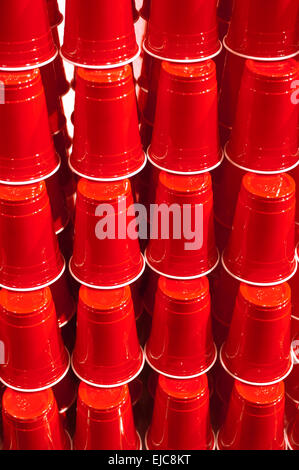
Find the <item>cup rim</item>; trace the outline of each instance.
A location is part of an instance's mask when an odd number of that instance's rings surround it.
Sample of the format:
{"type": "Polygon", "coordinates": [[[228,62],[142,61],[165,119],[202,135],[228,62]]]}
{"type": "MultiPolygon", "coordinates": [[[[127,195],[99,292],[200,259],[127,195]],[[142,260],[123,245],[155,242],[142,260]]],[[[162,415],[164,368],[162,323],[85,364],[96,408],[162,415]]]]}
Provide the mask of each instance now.
{"type": "Polygon", "coordinates": [[[241,53],[230,48],[227,43],[227,36],[226,34],[222,41],[225,49],[234,55],[236,55],[242,58],[247,59],[259,61],[267,61],[272,62],[277,61],[281,61],[296,57],[299,53],[299,49],[295,52],[286,56],[272,57],[252,56],[241,53]]]}

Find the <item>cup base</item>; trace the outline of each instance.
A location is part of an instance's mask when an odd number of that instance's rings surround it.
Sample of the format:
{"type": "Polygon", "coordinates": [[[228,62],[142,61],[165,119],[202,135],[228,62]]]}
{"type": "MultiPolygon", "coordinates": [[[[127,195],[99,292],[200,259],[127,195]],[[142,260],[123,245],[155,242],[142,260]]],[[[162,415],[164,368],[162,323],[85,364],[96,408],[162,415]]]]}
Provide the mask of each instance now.
{"type": "Polygon", "coordinates": [[[242,282],[250,285],[263,287],[272,286],[278,285],[288,281],[289,280],[294,276],[297,270],[298,263],[296,257],[294,259],[295,268],[293,269],[292,273],[282,280],[264,283],[258,282],[254,282],[240,277],[232,273],[228,268],[225,263],[224,258],[224,253],[222,253],[221,261],[223,267],[228,274],[235,279],[240,282],[242,282]]]}
{"type": "Polygon", "coordinates": [[[30,393],[43,391],[53,387],[63,380],[69,371],[71,363],[70,355],[67,349],[68,348],[65,348],[68,358],[68,364],[65,370],[60,377],[53,382],[45,386],[37,388],[31,389],[25,389],[20,387],[16,387],[8,383],[0,377],[0,382],[9,388],[19,392],[30,393]]]}
{"type": "Polygon", "coordinates": [[[241,377],[234,374],[229,370],[225,364],[223,357],[223,348],[225,343],[221,346],[219,354],[219,358],[221,365],[226,372],[232,377],[236,380],[245,384],[255,386],[266,386],[273,385],[282,381],[288,377],[288,376],[291,372],[293,368],[293,363],[291,357],[290,360],[290,365],[288,370],[284,375],[279,378],[272,381],[264,382],[252,382],[242,378],[241,377]]]}
{"type": "Polygon", "coordinates": [[[71,157],[69,158],[68,163],[69,166],[72,172],[85,179],[98,182],[110,182],[119,181],[130,178],[140,173],[145,167],[147,163],[147,157],[145,153],[144,154],[144,159],[142,163],[139,168],[132,172],[118,177],[110,178],[103,178],[105,177],[100,178],[92,177],[80,172],[80,171],[76,170],[71,163],[71,157]]]}
{"type": "Polygon", "coordinates": [[[144,255],[145,261],[149,268],[156,273],[161,276],[168,277],[166,278],[177,280],[187,280],[198,279],[207,275],[214,271],[218,264],[220,260],[220,256],[217,248],[217,253],[218,255],[216,263],[214,264],[212,268],[201,274],[196,275],[192,276],[175,276],[164,273],[160,271],[153,267],[151,263],[149,261],[147,255],[147,248],[144,253],[144,255]]]}
{"type": "Polygon", "coordinates": [[[58,172],[60,168],[61,164],[61,158],[59,157],[57,166],[56,166],[54,170],[44,176],[30,180],[24,181],[11,181],[1,180],[0,178],[0,184],[12,186],[22,186],[34,184],[48,179],[58,172]]]}
{"type": "Polygon", "coordinates": [[[147,158],[148,160],[152,165],[160,170],[164,171],[168,173],[179,175],[190,175],[188,176],[194,175],[198,175],[209,172],[215,169],[221,165],[224,159],[224,152],[222,152],[222,155],[219,161],[214,165],[206,169],[201,170],[197,171],[176,171],[168,169],[154,162],[150,156],[150,147],[152,146],[149,146],[147,152],[147,158]]]}
{"type": "Polygon", "coordinates": [[[141,253],[142,262],[142,266],[139,272],[135,277],[124,283],[115,285],[107,286],[102,286],[98,285],[90,284],[80,279],[73,273],[71,265],[73,257],[70,258],[69,263],[69,269],[70,273],[75,280],[79,283],[83,285],[92,289],[103,290],[110,290],[117,289],[128,286],[138,280],[142,275],[145,269],[145,264],[146,266],[145,260],[143,255],[141,253]]]}
{"type": "Polygon", "coordinates": [[[136,54],[130,58],[124,61],[118,63],[105,65],[105,64],[100,65],[95,65],[85,64],[73,61],[68,58],[63,54],[62,50],[60,50],[60,54],[63,60],[69,63],[75,67],[86,68],[84,69],[102,70],[115,68],[122,67],[131,63],[137,59],[140,56],[141,50],[140,46],[138,46],[138,50],[136,54]]]}
{"type": "Polygon", "coordinates": [[[165,61],[184,64],[195,63],[206,61],[211,59],[215,57],[221,53],[223,47],[221,42],[219,40],[219,47],[217,51],[212,54],[199,58],[191,59],[175,59],[163,56],[160,56],[151,51],[146,45],[146,41],[144,41],[143,46],[144,51],[151,56],[155,58],[160,60],[165,61]]]}
{"type": "MultiPolygon", "coordinates": [[[[214,432],[212,430],[213,442],[211,446],[212,447],[205,449],[208,451],[213,451],[217,450],[216,447],[217,437],[216,437],[214,432]]],[[[149,451],[151,450],[148,445],[148,438],[149,428],[148,428],[145,434],[144,440],[145,446],[145,450],[149,451]]],[[[163,450],[165,449],[161,449],[159,450],[163,450]]]]}
{"type": "Polygon", "coordinates": [[[142,356],[139,368],[138,369],[130,378],[124,381],[120,382],[116,384],[98,384],[94,382],[91,382],[82,377],[76,370],[73,363],[73,355],[71,358],[71,366],[74,373],[78,378],[78,379],[82,381],[88,385],[97,388],[114,388],[119,387],[123,385],[125,385],[131,382],[137,378],[143,370],[145,362],[145,356],[144,352],[141,347],[142,356]]]}
{"type": "MultiPolygon", "coordinates": [[[[227,152],[227,149],[228,141],[225,145],[224,150],[224,154],[226,159],[234,166],[243,171],[248,172],[259,174],[268,175],[273,175],[277,174],[286,173],[295,169],[299,164],[299,158],[298,159],[296,163],[290,167],[284,169],[276,170],[260,170],[246,167],[238,164],[232,160],[229,156],[227,152]]],[[[298,156],[299,157],[299,153],[298,156]]]]}
{"type": "Polygon", "coordinates": [[[259,61],[267,61],[271,62],[278,61],[286,60],[297,56],[299,52],[299,50],[291,54],[285,56],[273,57],[263,57],[247,55],[236,51],[232,49],[228,46],[226,41],[227,35],[223,38],[223,45],[225,49],[234,55],[236,55],[242,58],[247,59],[259,61]]]}
{"type": "Polygon", "coordinates": [[[202,371],[198,373],[191,375],[173,375],[165,372],[160,369],[159,369],[152,364],[147,354],[147,343],[144,348],[145,359],[147,363],[151,368],[152,369],[159,374],[172,379],[184,380],[196,378],[207,373],[214,366],[217,359],[217,348],[215,344],[214,345],[214,354],[213,359],[208,367],[202,371]]]}

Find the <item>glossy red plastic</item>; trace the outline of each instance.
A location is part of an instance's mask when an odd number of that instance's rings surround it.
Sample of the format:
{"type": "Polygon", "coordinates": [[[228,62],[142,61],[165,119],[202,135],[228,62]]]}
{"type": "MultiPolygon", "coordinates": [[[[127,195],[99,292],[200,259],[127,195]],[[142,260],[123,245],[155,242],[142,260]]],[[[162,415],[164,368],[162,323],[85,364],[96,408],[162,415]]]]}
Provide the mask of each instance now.
{"type": "Polygon", "coordinates": [[[140,13],[141,17],[145,20],[148,21],[150,16],[151,0],[143,0],[142,8],[141,8],[140,13]]]}
{"type": "Polygon", "coordinates": [[[57,133],[65,126],[66,120],[64,113],[63,103],[61,97],[58,92],[58,89],[55,72],[54,65],[50,64],[40,69],[44,88],[47,106],[49,123],[50,127],[51,134],[57,133]]]}
{"type": "Polygon", "coordinates": [[[244,55],[250,58],[269,59],[283,58],[297,54],[299,47],[298,22],[299,6],[297,0],[265,0],[261,2],[260,0],[236,0],[233,5],[232,17],[227,37],[225,41],[228,47],[237,53],[244,55]]]}
{"type": "Polygon", "coordinates": [[[46,178],[58,170],[59,160],[54,148],[50,133],[45,96],[39,70],[23,72],[0,72],[1,95],[0,100],[0,126],[5,137],[1,139],[0,148],[0,182],[18,184],[38,181],[46,178]]]}
{"type": "Polygon", "coordinates": [[[102,70],[95,71],[78,68],[76,78],[76,95],[74,121],[74,136],[73,149],[70,161],[72,169],[81,176],[93,179],[121,179],[136,173],[142,169],[145,163],[145,158],[140,139],[135,91],[131,66],[127,66],[106,71],[102,70]]]}
{"type": "Polygon", "coordinates": [[[56,401],[51,389],[33,393],[24,393],[15,391],[7,388],[3,396],[3,412],[2,410],[3,422],[4,441],[3,450],[70,450],[71,442],[63,428],[61,419],[59,415],[56,401]]]}
{"type": "MultiPolygon", "coordinates": [[[[111,183],[92,182],[81,178],[78,184],[75,227],[74,251],[70,265],[72,273],[79,282],[97,288],[113,288],[133,282],[143,273],[144,263],[140,250],[138,239],[128,236],[128,224],[135,224],[135,217],[127,213],[128,209],[133,203],[130,180],[111,183]],[[108,226],[107,230],[111,229],[111,238],[102,237],[101,227],[106,220],[108,226]],[[115,225],[115,237],[113,237],[112,229],[115,225]],[[105,213],[108,209],[110,215],[106,218],[105,213]]],[[[106,231],[102,226],[102,232],[106,231]]]]}
{"type": "Polygon", "coordinates": [[[143,299],[144,307],[147,313],[151,316],[153,315],[155,300],[156,293],[158,285],[159,275],[153,271],[148,267],[147,267],[144,274],[141,279],[142,281],[142,285],[143,299]]]}
{"type": "Polygon", "coordinates": [[[141,115],[145,120],[153,125],[154,124],[157,100],[158,88],[160,77],[161,67],[162,61],[151,56],[144,51],[142,63],[141,74],[137,82],[139,87],[138,104],[141,115]]]}
{"type": "Polygon", "coordinates": [[[59,171],[60,172],[60,176],[62,183],[63,189],[67,198],[73,195],[76,190],[76,185],[75,178],[69,167],[68,163],[69,157],[67,146],[66,138],[63,129],[58,132],[52,135],[53,142],[56,150],[60,158],[61,163],[59,171]]]}
{"type": "Polygon", "coordinates": [[[77,315],[77,330],[76,343],[72,360],[73,370],[79,378],[90,385],[111,387],[129,382],[138,375],[143,366],[143,353],[139,345],[136,328],[133,304],[129,287],[107,291],[100,291],[81,286],[79,293],[79,301],[77,315]]]}
{"type": "Polygon", "coordinates": [[[59,9],[58,2],[57,0],[46,0],[47,4],[49,20],[50,25],[52,28],[59,25],[63,20],[63,16],[60,11],[59,9]]]}
{"type": "Polygon", "coordinates": [[[158,287],[155,299],[155,305],[151,333],[145,349],[147,361],[153,369],[164,375],[174,378],[191,378],[207,372],[215,362],[217,353],[212,337],[211,314],[211,303],[208,278],[204,277],[198,280],[180,281],[159,277],[158,287]]]}
{"type": "Polygon", "coordinates": [[[78,395],[77,408],[76,431],[74,441],[74,446],[76,450],[140,450],[140,440],[135,428],[130,395],[129,390],[127,385],[110,389],[101,389],[93,387],[81,382],[79,386],[78,395]]]}
{"type": "Polygon", "coordinates": [[[294,238],[295,234],[295,182],[288,174],[268,175],[259,175],[248,172],[243,178],[235,214],[232,231],[228,245],[224,252],[223,259],[224,267],[233,275],[244,282],[263,285],[272,284],[283,282],[292,276],[296,269],[294,238]]]}
{"type": "Polygon", "coordinates": [[[235,380],[223,369],[221,365],[217,362],[211,373],[215,391],[211,398],[211,416],[214,422],[214,426],[218,431],[223,424],[224,424],[230,399],[231,394],[234,384],[235,380]]]}
{"type": "Polygon", "coordinates": [[[217,16],[222,19],[228,22],[230,22],[232,14],[233,4],[233,0],[220,0],[218,1],[217,10],[217,16]]]}
{"type": "Polygon", "coordinates": [[[294,92],[292,85],[299,77],[299,65],[293,58],[286,61],[270,62],[269,63],[246,60],[235,118],[230,139],[226,149],[227,156],[237,165],[245,170],[257,172],[275,172],[288,171],[298,163],[299,159],[297,126],[299,117],[299,108],[291,97],[294,92]]]}
{"type": "Polygon", "coordinates": [[[219,223],[229,228],[232,227],[236,207],[243,177],[245,175],[245,171],[238,168],[234,165],[233,165],[226,157],[220,167],[216,169],[213,173],[214,206],[215,217],[219,223]]]}
{"type": "Polygon", "coordinates": [[[214,446],[214,438],[210,423],[209,402],[209,393],[207,376],[203,375],[197,378],[192,379],[178,380],[171,379],[160,375],[155,395],[155,399],[154,410],[151,424],[146,439],[146,447],[150,450],[181,450],[185,449],[194,450],[211,450],[214,446]]]}
{"type": "MultiPolygon", "coordinates": [[[[299,406],[299,364],[295,363],[293,369],[291,373],[287,378],[285,382],[286,388],[286,394],[291,401],[297,406],[299,406]]],[[[296,416],[292,416],[292,420],[294,417],[296,416]]],[[[297,339],[299,336],[298,334],[297,339]]]]}
{"type": "MultiPolygon", "coordinates": [[[[68,224],[57,236],[58,241],[60,250],[66,261],[68,262],[71,257],[73,253],[74,230],[72,219],[68,224]]],[[[70,281],[75,282],[73,278],[72,277],[70,281]]]]}
{"type": "Polygon", "coordinates": [[[0,285],[9,289],[20,290],[37,289],[53,283],[62,273],[64,269],[64,261],[60,253],[58,244],[53,225],[50,205],[44,181],[33,185],[19,186],[0,185],[0,285]]]}
{"type": "Polygon", "coordinates": [[[3,0],[1,5],[0,26],[0,69],[11,70],[20,70],[37,68],[49,62],[54,59],[57,53],[54,43],[49,22],[46,2],[43,0],[3,0]]]}
{"type": "Polygon", "coordinates": [[[160,171],[156,199],[156,209],[152,223],[152,236],[146,251],[146,256],[149,266],[160,274],[170,277],[181,278],[192,278],[204,276],[213,269],[217,263],[218,253],[215,245],[213,211],[213,198],[211,177],[209,173],[196,176],[189,176],[175,175],[160,171]],[[162,232],[166,216],[160,217],[158,211],[161,204],[165,204],[171,215],[171,205],[175,204],[176,212],[182,214],[180,224],[177,218],[175,227],[170,216],[169,238],[162,232]],[[195,232],[191,233],[197,224],[195,232]],[[185,206],[190,207],[187,211],[185,206]],[[186,236],[187,231],[191,234],[186,236]],[[180,227],[180,233],[177,232],[180,227]]]}
{"type": "Polygon", "coordinates": [[[160,78],[153,136],[148,153],[150,159],[153,164],[166,171],[177,173],[198,173],[211,170],[220,164],[222,153],[219,142],[218,127],[217,94],[216,67],[214,61],[206,61],[199,64],[175,64],[164,62],[162,64],[160,78]]]}
{"type": "Polygon", "coordinates": [[[4,288],[0,292],[0,336],[4,346],[4,352],[5,358],[4,363],[0,365],[0,379],[6,385],[12,388],[24,391],[36,391],[50,387],[63,378],[67,371],[69,366],[68,356],[63,344],[56,316],[55,308],[50,289],[46,288],[33,292],[19,293],[8,291],[4,288]]]}
{"type": "Polygon", "coordinates": [[[134,23],[138,21],[139,17],[139,11],[137,10],[135,0],[131,0],[132,5],[133,17],[134,23]]]}
{"type": "Polygon", "coordinates": [[[138,46],[136,42],[133,20],[133,13],[131,0],[116,0],[112,3],[111,0],[89,0],[87,4],[81,0],[66,0],[64,43],[62,47],[62,53],[64,58],[76,65],[84,67],[97,68],[108,68],[123,65],[132,61],[138,54],[138,46]]]}
{"type": "MultiPolygon", "coordinates": [[[[59,96],[63,96],[68,92],[70,88],[70,84],[67,80],[62,58],[59,53],[56,58],[49,64],[44,67],[49,70],[52,75],[53,79],[55,78],[56,88],[59,96]]],[[[57,26],[52,28],[52,33],[54,41],[58,50],[60,50],[60,40],[57,26]]],[[[43,71],[43,68],[40,69],[43,71]]]]}
{"type": "Polygon", "coordinates": [[[220,43],[218,39],[218,34],[216,12],[217,0],[212,0],[208,2],[205,0],[192,0],[182,3],[181,0],[152,0],[150,14],[144,47],[148,53],[159,58],[176,62],[194,62],[204,60],[217,54],[220,49],[220,43]]]}
{"type": "Polygon", "coordinates": [[[71,293],[71,282],[69,278],[70,276],[66,270],[61,277],[55,283],[50,286],[53,299],[55,307],[56,314],[59,327],[63,327],[74,316],[76,309],[75,301],[71,293]]]}
{"type": "Polygon", "coordinates": [[[234,310],[227,341],[223,346],[220,353],[222,364],[235,378],[248,383],[265,385],[283,380],[290,372],[292,368],[290,328],[291,316],[291,291],[287,282],[277,286],[263,287],[251,286],[241,283],[234,310]]]}
{"type": "Polygon", "coordinates": [[[216,244],[218,249],[221,254],[226,247],[231,233],[231,227],[225,225],[220,222],[215,218],[215,224],[214,222],[215,228],[215,232],[216,244]]]}
{"type": "Polygon", "coordinates": [[[56,234],[60,233],[64,229],[68,223],[70,217],[69,213],[65,194],[62,187],[63,180],[61,176],[59,171],[45,181],[51,208],[54,230],[56,234]]]}
{"type": "Polygon", "coordinates": [[[221,124],[227,127],[231,128],[234,123],[238,100],[244,69],[245,59],[238,56],[227,51],[225,57],[219,95],[219,119],[221,124]]]}
{"type": "Polygon", "coordinates": [[[284,429],[284,407],[285,399],[283,382],[269,386],[254,386],[248,385],[235,381],[225,422],[218,435],[218,448],[221,450],[285,450],[284,429]]]}

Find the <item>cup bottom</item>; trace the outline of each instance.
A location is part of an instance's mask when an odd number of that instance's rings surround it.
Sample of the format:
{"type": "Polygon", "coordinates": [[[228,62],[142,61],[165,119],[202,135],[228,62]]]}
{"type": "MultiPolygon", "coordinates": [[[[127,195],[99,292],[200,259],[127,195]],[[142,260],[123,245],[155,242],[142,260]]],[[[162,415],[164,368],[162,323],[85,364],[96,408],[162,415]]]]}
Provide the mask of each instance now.
{"type": "Polygon", "coordinates": [[[149,49],[146,44],[146,41],[144,41],[143,46],[144,51],[151,56],[157,59],[170,62],[179,63],[185,64],[202,62],[211,59],[215,57],[221,53],[223,47],[221,41],[219,41],[219,46],[216,52],[204,57],[191,59],[192,58],[186,59],[179,59],[162,56],[156,54],[149,49]]]}
{"type": "Polygon", "coordinates": [[[295,52],[285,56],[273,57],[263,57],[247,55],[236,51],[232,49],[227,45],[227,40],[226,42],[227,34],[223,39],[223,45],[225,49],[234,55],[238,56],[245,59],[260,61],[267,61],[271,62],[278,61],[286,60],[297,56],[299,52],[299,49],[295,52]]]}
{"type": "Polygon", "coordinates": [[[85,68],[85,69],[102,70],[115,68],[122,67],[131,63],[137,59],[140,56],[141,50],[140,46],[138,46],[138,52],[133,56],[130,58],[124,61],[118,63],[112,64],[106,64],[108,65],[103,64],[93,65],[81,63],[73,61],[68,58],[63,54],[62,50],[60,50],[60,54],[63,60],[67,62],[76,67],[85,68]]]}

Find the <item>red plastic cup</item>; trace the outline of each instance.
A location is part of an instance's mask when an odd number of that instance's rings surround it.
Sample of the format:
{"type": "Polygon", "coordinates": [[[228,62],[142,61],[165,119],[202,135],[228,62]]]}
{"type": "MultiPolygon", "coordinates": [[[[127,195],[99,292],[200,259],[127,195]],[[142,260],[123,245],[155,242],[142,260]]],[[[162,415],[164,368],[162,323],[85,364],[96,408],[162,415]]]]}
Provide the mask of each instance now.
{"type": "Polygon", "coordinates": [[[211,414],[214,426],[214,430],[215,429],[219,430],[222,425],[224,424],[229,404],[231,394],[234,384],[234,380],[221,366],[219,362],[217,362],[211,373],[214,386],[215,392],[211,397],[211,414]]]}
{"type": "Polygon", "coordinates": [[[50,133],[45,97],[39,70],[23,72],[0,72],[0,83],[3,94],[0,98],[0,127],[5,138],[1,139],[0,150],[0,182],[7,184],[23,184],[36,182],[47,178],[57,171],[59,167],[59,159],[54,148],[50,133]]]}
{"type": "Polygon", "coordinates": [[[285,283],[277,286],[267,287],[250,286],[242,283],[236,301],[228,338],[221,350],[220,357],[223,367],[235,378],[243,382],[254,385],[269,385],[283,380],[292,371],[291,342],[290,332],[291,310],[291,293],[289,285],[285,283]]]}
{"type": "Polygon", "coordinates": [[[226,226],[220,222],[215,218],[215,232],[216,244],[219,251],[219,252],[223,252],[228,243],[229,238],[231,233],[231,228],[232,227],[226,226]]]}
{"type": "Polygon", "coordinates": [[[58,2],[57,0],[46,0],[47,2],[48,13],[50,26],[53,28],[54,27],[59,25],[63,20],[63,16],[60,11],[59,9],[58,2]]]}
{"type": "Polygon", "coordinates": [[[221,44],[218,39],[218,35],[216,11],[217,1],[213,0],[208,2],[204,0],[190,0],[186,3],[183,3],[179,0],[151,0],[150,16],[144,46],[145,51],[157,58],[175,62],[198,62],[215,56],[221,51],[221,44]]]}
{"type": "Polygon", "coordinates": [[[137,81],[139,88],[138,102],[139,110],[141,118],[152,125],[154,124],[157,100],[158,88],[160,77],[161,67],[162,61],[151,56],[145,52],[143,54],[143,59],[142,63],[141,74],[137,81]]]}
{"type": "Polygon", "coordinates": [[[285,399],[283,382],[268,386],[254,386],[248,385],[235,381],[225,422],[219,433],[217,442],[219,450],[285,450],[284,427],[284,407],[285,399]]]}
{"type": "Polygon", "coordinates": [[[213,341],[211,321],[211,303],[209,291],[209,280],[205,277],[199,280],[181,281],[159,277],[151,333],[145,348],[146,359],[150,366],[157,372],[174,379],[186,378],[193,378],[205,373],[214,365],[217,355],[217,351],[213,341]]]}
{"type": "Polygon", "coordinates": [[[54,283],[63,273],[65,264],[60,252],[53,225],[49,200],[44,181],[33,185],[19,186],[0,185],[0,286],[13,290],[35,290],[54,283]]]}
{"type": "Polygon", "coordinates": [[[295,257],[294,241],[295,233],[294,227],[295,215],[295,182],[288,174],[268,175],[260,175],[248,173],[243,178],[230,238],[228,245],[224,252],[222,260],[225,268],[229,273],[239,280],[250,284],[261,285],[270,285],[282,283],[292,277],[296,270],[297,264],[295,257]]]}
{"type": "Polygon", "coordinates": [[[231,53],[227,51],[225,57],[219,95],[219,116],[220,124],[231,129],[234,123],[240,89],[244,72],[245,60],[237,55],[231,53]]]}
{"type": "Polygon", "coordinates": [[[141,442],[135,428],[130,395],[129,390],[127,385],[111,389],[101,389],[93,387],[81,382],[79,386],[78,394],[77,409],[76,429],[74,441],[74,446],[76,450],[141,450],[141,442]]]}
{"type": "Polygon", "coordinates": [[[75,373],[80,379],[92,386],[104,387],[108,388],[122,385],[131,381],[141,372],[144,364],[143,353],[138,342],[133,304],[129,287],[107,291],[100,291],[82,286],[79,292],[79,301],[77,315],[77,330],[76,343],[72,360],[72,366],[75,373]]]}
{"type": "Polygon", "coordinates": [[[227,37],[225,38],[224,45],[230,50],[244,57],[263,60],[277,60],[294,56],[298,53],[299,47],[298,22],[299,6],[297,0],[266,0],[262,2],[259,0],[236,0],[233,5],[232,17],[227,37]]]}
{"type": "Polygon", "coordinates": [[[107,68],[118,67],[132,62],[139,54],[139,50],[136,40],[133,21],[133,13],[131,0],[117,0],[113,2],[109,0],[103,0],[99,3],[98,0],[89,0],[88,3],[77,0],[67,0],[66,5],[65,22],[64,43],[62,47],[62,53],[63,57],[74,65],[89,68],[107,68]]]}
{"type": "Polygon", "coordinates": [[[55,306],[56,314],[59,327],[65,326],[75,314],[76,308],[75,302],[70,289],[71,284],[69,279],[70,275],[66,270],[61,277],[55,283],[51,285],[51,292],[55,306]]]}
{"type": "MultiPolygon", "coordinates": [[[[65,260],[69,261],[72,255],[73,251],[74,230],[72,221],[70,221],[64,230],[60,232],[57,236],[58,241],[61,252],[65,259],[65,260]]],[[[74,282],[75,282],[72,277],[71,279],[73,283],[74,282]]]]}
{"type": "Polygon", "coordinates": [[[63,344],[57,321],[54,304],[49,287],[35,292],[18,293],[9,291],[3,288],[0,292],[0,336],[4,350],[4,360],[0,367],[0,380],[7,386],[16,390],[32,392],[48,388],[59,382],[66,374],[69,368],[69,358],[63,344]]]}
{"type": "Polygon", "coordinates": [[[236,207],[243,177],[246,173],[234,165],[233,165],[226,157],[220,167],[213,173],[214,206],[215,217],[219,223],[229,228],[232,227],[236,207]]]}
{"type": "Polygon", "coordinates": [[[65,126],[66,120],[64,113],[63,103],[61,97],[58,92],[58,87],[54,65],[54,63],[40,69],[44,88],[47,106],[49,123],[51,132],[51,134],[58,132],[65,126]]]}
{"type": "Polygon", "coordinates": [[[135,0],[131,0],[132,5],[133,17],[134,23],[138,21],[139,17],[139,13],[136,7],[135,0]]]}
{"type": "Polygon", "coordinates": [[[127,66],[111,70],[99,70],[95,71],[78,68],[76,78],[76,96],[74,122],[74,138],[73,149],[70,161],[70,165],[73,171],[79,175],[94,180],[120,180],[140,172],[145,165],[146,159],[142,147],[139,133],[137,108],[134,83],[131,67],[127,66]]]}
{"type": "Polygon", "coordinates": [[[45,65],[53,60],[57,54],[57,51],[54,44],[48,17],[47,6],[44,0],[3,0],[1,3],[0,26],[0,69],[5,70],[18,70],[33,69],[45,65]]]}
{"type": "Polygon", "coordinates": [[[214,234],[213,205],[213,198],[211,177],[209,173],[195,176],[189,176],[175,175],[160,171],[156,199],[156,205],[152,214],[151,239],[145,253],[147,264],[159,274],[178,279],[188,279],[201,277],[212,271],[218,263],[218,254],[215,243],[214,234]],[[164,226],[169,220],[169,236],[164,226]]]}
{"type": "Polygon", "coordinates": [[[226,147],[226,153],[229,159],[240,168],[246,171],[253,171],[259,173],[278,173],[292,169],[299,163],[298,138],[297,126],[299,117],[299,108],[292,99],[293,90],[292,85],[299,77],[299,64],[293,59],[285,61],[267,63],[248,60],[245,65],[235,118],[230,139],[226,147]]]}
{"type": "Polygon", "coordinates": [[[59,172],[53,175],[53,176],[46,180],[46,186],[51,208],[53,222],[54,228],[55,233],[58,234],[66,227],[69,221],[70,217],[67,205],[66,197],[63,188],[62,184],[63,180],[59,172]]]}
{"type": "Polygon", "coordinates": [[[209,393],[207,376],[203,375],[197,378],[184,380],[175,380],[160,375],[155,395],[155,399],[154,410],[151,424],[145,439],[146,443],[146,448],[150,450],[181,450],[185,449],[194,450],[212,450],[214,447],[214,436],[211,428],[209,408],[209,393]]]}
{"type": "Polygon", "coordinates": [[[221,163],[222,151],[220,147],[218,130],[217,94],[216,67],[214,61],[206,61],[199,64],[184,65],[162,62],[154,129],[152,141],[148,151],[150,162],[160,169],[177,174],[193,174],[202,173],[213,169],[221,163]]]}
{"type": "MultiPolygon", "coordinates": [[[[293,369],[291,373],[287,378],[285,382],[286,388],[286,395],[293,405],[292,409],[294,410],[295,407],[299,407],[299,365],[298,363],[294,363],[294,365],[293,369]]],[[[292,421],[295,417],[294,413],[291,417],[292,421]]]]}
{"type": "Polygon", "coordinates": [[[82,178],[78,184],[75,227],[74,252],[70,264],[71,275],[79,282],[90,287],[107,289],[120,287],[132,283],[140,277],[144,269],[144,261],[140,251],[138,239],[130,236],[128,232],[129,224],[135,225],[135,216],[130,215],[128,209],[134,204],[129,180],[112,183],[91,182],[82,178]],[[109,238],[106,237],[106,222],[109,238]]]}
{"type": "Polygon", "coordinates": [[[67,148],[65,134],[63,129],[58,132],[52,135],[54,145],[57,152],[60,158],[61,163],[60,170],[60,178],[62,179],[62,183],[63,189],[67,198],[73,195],[76,190],[76,184],[74,176],[70,169],[68,164],[69,158],[68,150],[67,148]]]}
{"type": "Polygon", "coordinates": [[[53,393],[51,389],[33,393],[24,393],[15,391],[8,388],[4,393],[3,398],[3,409],[2,414],[3,418],[4,438],[3,450],[70,450],[71,446],[71,442],[69,437],[63,428],[62,422],[58,412],[57,404],[53,393]]]}

